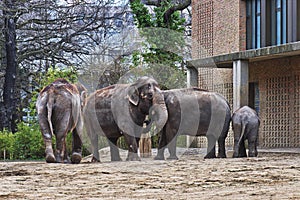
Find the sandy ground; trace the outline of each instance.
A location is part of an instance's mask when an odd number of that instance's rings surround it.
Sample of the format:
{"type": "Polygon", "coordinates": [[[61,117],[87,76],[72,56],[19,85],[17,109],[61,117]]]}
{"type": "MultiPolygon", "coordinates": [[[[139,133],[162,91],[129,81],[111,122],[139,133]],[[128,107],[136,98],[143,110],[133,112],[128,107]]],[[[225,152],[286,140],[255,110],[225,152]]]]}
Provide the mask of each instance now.
{"type": "Polygon", "coordinates": [[[48,164],[44,162],[0,162],[0,199],[123,199],[247,199],[300,199],[300,154],[282,153],[259,153],[259,157],[253,158],[203,159],[205,150],[191,149],[184,155],[180,154],[180,159],[175,161],[157,161],[152,158],[142,158],[142,161],[126,162],[109,162],[109,153],[106,149],[101,151],[102,163],[88,163],[89,158],[84,159],[82,163],[77,165],[67,164],[48,164]]]}

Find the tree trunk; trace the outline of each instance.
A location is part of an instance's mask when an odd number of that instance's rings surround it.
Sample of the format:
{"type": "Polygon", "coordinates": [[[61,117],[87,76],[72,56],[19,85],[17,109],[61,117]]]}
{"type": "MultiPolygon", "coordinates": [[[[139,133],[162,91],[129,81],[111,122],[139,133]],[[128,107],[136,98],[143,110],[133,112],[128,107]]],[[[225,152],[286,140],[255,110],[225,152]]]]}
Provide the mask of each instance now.
{"type": "Polygon", "coordinates": [[[140,157],[151,157],[152,153],[151,144],[152,146],[151,140],[151,136],[149,132],[148,133],[142,134],[139,142],[140,157]]]}
{"type": "Polygon", "coordinates": [[[5,78],[3,92],[3,101],[2,108],[0,108],[2,112],[2,116],[1,127],[13,132],[17,131],[16,130],[16,107],[15,90],[16,90],[15,86],[17,73],[16,50],[16,25],[14,17],[16,15],[12,12],[13,8],[13,4],[12,0],[6,0],[5,2],[7,9],[3,11],[5,23],[4,33],[5,37],[5,44],[6,56],[5,54],[6,61],[6,65],[5,78]]]}

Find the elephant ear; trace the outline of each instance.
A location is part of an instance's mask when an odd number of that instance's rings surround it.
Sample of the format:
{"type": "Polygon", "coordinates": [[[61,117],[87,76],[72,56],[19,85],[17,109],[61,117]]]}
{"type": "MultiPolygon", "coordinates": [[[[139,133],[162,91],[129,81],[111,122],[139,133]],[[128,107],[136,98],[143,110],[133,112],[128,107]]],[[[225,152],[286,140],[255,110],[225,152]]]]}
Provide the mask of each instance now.
{"type": "Polygon", "coordinates": [[[137,106],[139,102],[139,94],[138,89],[134,86],[133,86],[129,88],[128,96],[129,102],[130,102],[134,105],[137,106]]]}
{"type": "Polygon", "coordinates": [[[84,105],[85,107],[86,101],[87,96],[86,91],[82,91],[80,95],[81,100],[81,104],[82,108],[84,105]]]}

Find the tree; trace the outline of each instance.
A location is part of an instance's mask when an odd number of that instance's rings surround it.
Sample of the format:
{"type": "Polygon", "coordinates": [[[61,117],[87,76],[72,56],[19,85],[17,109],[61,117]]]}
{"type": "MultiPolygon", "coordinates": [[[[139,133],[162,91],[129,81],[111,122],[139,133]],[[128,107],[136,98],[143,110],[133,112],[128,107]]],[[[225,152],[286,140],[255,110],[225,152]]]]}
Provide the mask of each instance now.
{"type": "Polygon", "coordinates": [[[155,73],[156,79],[160,82],[166,83],[165,88],[184,87],[186,80],[184,77],[185,66],[185,61],[183,56],[183,52],[187,45],[184,35],[185,31],[185,19],[180,15],[179,10],[182,10],[186,8],[190,5],[190,1],[176,1],[168,0],[152,1],[130,0],[131,9],[134,14],[136,23],[140,33],[145,39],[145,45],[142,52],[136,52],[133,59],[135,66],[145,63],[143,65],[147,66],[145,72],[151,74],[155,73]],[[145,4],[155,6],[152,13],[150,10],[145,4]]]}
{"type": "Polygon", "coordinates": [[[32,95],[32,91],[40,87],[37,85],[40,81],[35,81],[37,72],[46,73],[50,67],[61,66],[73,66],[79,68],[82,63],[84,55],[90,54],[92,48],[103,41],[105,35],[115,27],[108,21],[122,15],[124,11],[120,10],[116,13],[111,14],[109,11],[114,0],[96,0],[92,1],[88,0],[72,1],[50,0],[5,0],[0,2],[0,28],[2,31],[0,40],[1,52],[1,71],[6,75],[2,77],[0,72],[0,110],[1,114],[0,129],[6,128],[11,131],[16,131],[16,122],[21,119],[23,107],[27,107],[30,102],[23,102],[24,99],[30,100],[32,95]]]}
{"type": "Polygon", "coordinates": [[[1,112],[1,118],[2,124],[0,125],[0,129],[7,127],[9,131],[16,131],[16,124],[13,119],[14,119],[14,115],[16,110],[16,106],[15,91],[16,93],[15,85],[17,73],[16,50],[16,22],[14,4],[14,0],[4,0],[7,9],[3,10],[4,18],[4,22],[5,30],[4,28],[5,46],[5,54],[6,52],[5,61],[6,64],[5,77],[3,95],[3,100],[1,112]]]}

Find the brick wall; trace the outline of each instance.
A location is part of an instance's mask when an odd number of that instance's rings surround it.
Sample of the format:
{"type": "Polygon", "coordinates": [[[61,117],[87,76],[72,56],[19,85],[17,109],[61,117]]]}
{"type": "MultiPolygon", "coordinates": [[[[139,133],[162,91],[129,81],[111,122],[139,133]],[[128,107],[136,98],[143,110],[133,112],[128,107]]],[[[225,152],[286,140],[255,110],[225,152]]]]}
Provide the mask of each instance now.
{"type": "Polygon", "coordinates": [[[245,1],[237,0],[192,0],[192,41],[193,39],[192,55],[193,59],[196,59],[210,56],[236,52],[241,50],[245,50],[246,46],[246,5],[245,1]]]}
{"type": "MultiPolygon", "coordinates": [[[[261,120],[259,146],[264,147],[300,147],[300,56],[293,56],[295,57],[272,59],[272,60],[249,63],[249,82],[257,82],[259,87],[260,115],[261,120]]],[[[238,0],[192,0],[193,15],[192,36],[193,41],[192,52],[193,59],[197,59],[210,56],[246,50],[246,1],[238,0]]],[[[199,87],[220,93],[229,101],[232,107],[232,70],[215,69],[213,64],[205,68],[199,68],[199,87]]],[[[206,138],[197,137],[198,145],[203,148],[206,144],[206,138]]],[[[233,142],[232,131],[230,131],[227,141],[227,145],[232,146],[233,142]]]]}

